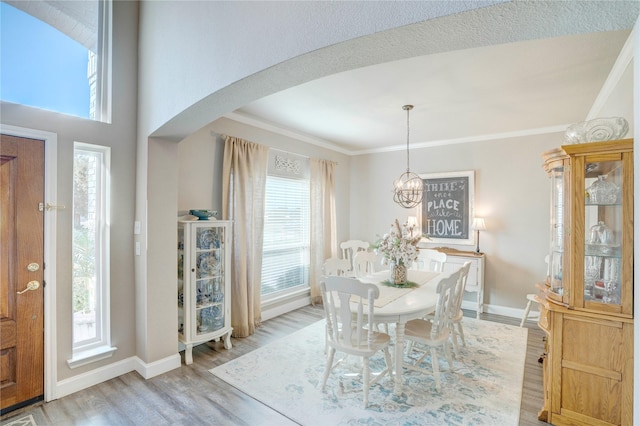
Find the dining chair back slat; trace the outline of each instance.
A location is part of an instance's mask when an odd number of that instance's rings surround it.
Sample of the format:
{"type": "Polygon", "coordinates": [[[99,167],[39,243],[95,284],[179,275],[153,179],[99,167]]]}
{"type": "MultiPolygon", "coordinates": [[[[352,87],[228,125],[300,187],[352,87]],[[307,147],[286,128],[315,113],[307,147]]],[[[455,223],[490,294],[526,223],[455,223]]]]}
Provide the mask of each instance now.
{"type": "Polygon", "coordinates": [[[441,252],[437,250],[431,249],[420,249],[417,261],[415,263],[415,267],[420,270],[425,270],[435,272],[443,272],[447,257],[446,253],[441,252]]]}
{"type": "Polygon", "coordinates": [[[336,257],[332,257],[325,260],[323,264],[322,271],[324,276],[345,276],[349,271],[351,267],[350,262],[346,259],[341,259],[336,257]]]}
{"type": "Polygon", "coordinates": [[[368,276],[379,270],[381,265],[381,260],[380,256],[376,253],[367,251],[357,251],[354,256],[354,275],[356,278],[360,278],[368,276]]]}
{"type": "Polygon", "coordinates": [[[354,263],[354,257],[357,252],[362,251],[367,251],[370,245],[369,242],[364,241],[360,240],[348,240],[341,243],[340,246],[342,253],[342,258],[348,260],[350,265],[350,269],[347,275],[350,276],[354,276],[355,272],[354,263]]]}
{"type": "Polygon", "coordinates": [[[471,265],[471,261],[467,261],[460,269],[460,274],[455,289],[452,307],[451,309],[449,326],[450,330],[450,337],[454,347],[454,353],[459,357],[458,342],[458,336],[460,339],[463,346],[466,346],[462,324],[463,312],[461,307],[466,287],[466,283],[471,265]]]}

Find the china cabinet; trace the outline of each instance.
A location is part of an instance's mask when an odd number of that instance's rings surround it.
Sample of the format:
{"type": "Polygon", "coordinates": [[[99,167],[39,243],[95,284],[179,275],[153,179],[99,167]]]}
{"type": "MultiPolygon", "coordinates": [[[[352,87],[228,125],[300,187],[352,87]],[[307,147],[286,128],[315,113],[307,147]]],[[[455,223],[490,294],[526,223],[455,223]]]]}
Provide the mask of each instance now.
{"type": "Polygon", "coordinates": [[[543,154],[544,168],[550,177],[551,191],[549,274],[545,283],[539,286],[543,297],[539,325],[548,335],[543,366],[544,402],[539,418],[552,424],[633,425],[633,150],[633,139],[566,145],[543,154]]]}
{"type": "Polygon", "coordinates": [[[192,364],[192,347],[197,344],[224,339],[224,348],[231,349],[230,337],[232,332],[230,310],[230,248],[227,244],[231,237],[231,222],[212,220],[186,221],[178,220],[178,338],[185,346],[185,364],[192,364]]]}

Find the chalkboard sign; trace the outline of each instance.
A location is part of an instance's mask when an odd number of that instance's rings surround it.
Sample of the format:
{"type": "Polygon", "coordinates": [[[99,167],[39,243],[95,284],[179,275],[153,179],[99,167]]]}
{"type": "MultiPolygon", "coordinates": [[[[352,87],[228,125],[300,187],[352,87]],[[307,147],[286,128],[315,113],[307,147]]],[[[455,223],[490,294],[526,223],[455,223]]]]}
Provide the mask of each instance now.
{"type": "Polygon", "coordinates": [[[443,242],[453,244],[474,245],[474,238],[471,228],[473,213],[474,171],[463,171],[421,175],[425,191],[420,209],[422,234],[429,238],[429,242],[443,242]]]}

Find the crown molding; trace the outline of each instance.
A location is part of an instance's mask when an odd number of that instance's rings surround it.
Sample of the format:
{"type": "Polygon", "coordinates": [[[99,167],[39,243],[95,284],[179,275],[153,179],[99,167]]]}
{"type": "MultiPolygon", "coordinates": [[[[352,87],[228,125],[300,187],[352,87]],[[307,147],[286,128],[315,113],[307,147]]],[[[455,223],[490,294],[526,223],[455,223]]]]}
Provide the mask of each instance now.
{"type": "MultiPolygon", "coordinates": [[[[438,140],[419,143],[411,143],[411,149],[424,148],[429,148],[439,146],[468,143],[523,137],[564,132],[569,124],[545,127],[509,132],[480,135],[476,135],[468,137],[438,140]]],[[[388,147],[373,149],[356,151],[352,151],[350,155],[358,155],[387,152],[400,151],[406,150],[406,145],[397,145],[388,147]]]]}
{"type": "Polygon", "coordinates": [[[317,138],[282,127],[259,119],[255,117],[235,112],[224,114],[223,117],[231,120],[288,137],[338,152],[347,155],[353,155],[351,151],[345,149],[333,143],[323,139],[317,138]]]}
{"type": "MultiPolygon", "coordinates": [[[[338,152],[350,156],[399,151],[404,151],[407,145],[396,145],[380,148],[360,150],[348,150],[331,142],[293,131],[259,119],[235,112],[231,112],[222,116],[225,118],[288,137],[338,152]]],[[[411,144],[411,149],[432,147],[457,144],[479,142],[491,140],[496,140],[564,132],[570,124],[559,125],[509,132],[480,135],[460,138],[438,140],[411,144]]]]}
{"type": "Polygon", "coordinates": [[[591,107],[590,111],[587,115],[586,120],[590,120],[598,117],[600,112],[608,100],[609,97],[619,82],[627,68],[633,61],[634,36],[635,28],[630,34],[622,48],[612,68],[599,93],[591,107]]]}

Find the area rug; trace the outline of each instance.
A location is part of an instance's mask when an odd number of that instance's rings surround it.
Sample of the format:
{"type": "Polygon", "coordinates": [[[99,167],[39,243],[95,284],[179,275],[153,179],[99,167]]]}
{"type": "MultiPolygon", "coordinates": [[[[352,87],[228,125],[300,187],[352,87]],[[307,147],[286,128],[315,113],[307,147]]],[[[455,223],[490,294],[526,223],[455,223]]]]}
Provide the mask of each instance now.
{"type": "Polygon", "coordinates": [[[6,423],[2,423],[3,426],[37,426],[33,417],[31,414],[17,419],[13,419],[12,421],[6,423]]]}
{"type": "MultiPolygon", "coordinates": [[[[405,370],[403,376],[404,384],[402,396],[393,394],[393,383],[387,375],[370,388],[368,409],[363,408],[360,376],[353,374],[357,362],[347,362],[330,374],[325,393],[321,389],[325,361],[324,348],[324,319],[301,330],[211,370],[214,375],[301,425],[517,425],[519,420],[527,340],[527,329],[464,317],[463,324],[467,347],[460,347],[460,354],[455,360],[452,373],[444,356],[438,356],[441,374],[441,391],[436,390],[433,375],[405,370]]],[[[383,356],[379,355],[371,359],[372,371],[382,371],[384,364],[383,356]]],[[[431,370],[431,359],[426,357],[423,366],[431,370]]],[[[415,350],[410,357],[420,356],[415,350]]]]}

